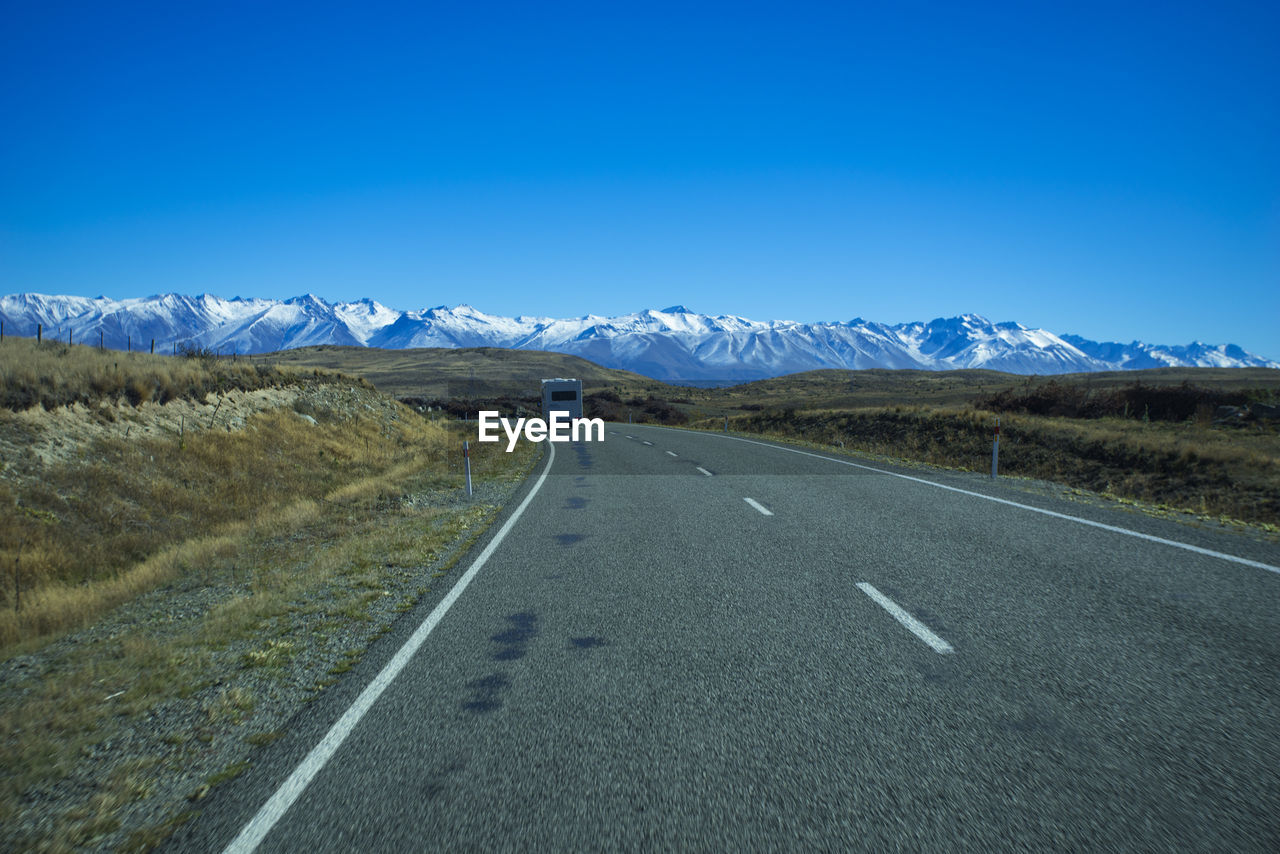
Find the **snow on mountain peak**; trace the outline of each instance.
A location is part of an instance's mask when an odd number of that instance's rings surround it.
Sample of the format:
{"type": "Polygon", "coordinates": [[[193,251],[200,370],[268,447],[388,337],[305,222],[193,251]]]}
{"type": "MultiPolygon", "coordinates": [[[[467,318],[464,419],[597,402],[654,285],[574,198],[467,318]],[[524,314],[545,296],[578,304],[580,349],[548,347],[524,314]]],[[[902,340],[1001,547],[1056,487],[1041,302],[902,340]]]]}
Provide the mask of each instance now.
{"type": "Polygon", "coordinates": [[[311,293],[282,300],[167,294],[121,300],[25,293],[0,297],[0,318],[14,334],[34,336],[37,322],[48,328],[71,329],[77,339],[96,338],[100,330],[108,346],[123,348],[127,341],[154,338],[161,347],[191,342],[228,352],[261,352],[320,344],[340,344],[387,348],[484,346],[554,351],[578,355],[606,366],[633,370],[663,380],[749,380],[820,368],[909,368],[938,370],[980,367],[1016,373],[1053,373],[1171,366],[1280,367],[1280,363],[1255,356],[1232,344],[1212,345],[1196,341],[1184,346],[1102,343],[1007,322],[993,323],[977,313],[890,326],[858,317],[846,322],[756,321],[734,315],[698,315],[680,304],[611,318],[588,314],[578,318],[508,317],[487,314],[467,304],[408,311],[393,310],[367,297],[351,302],[329,303],[311,293]]]}

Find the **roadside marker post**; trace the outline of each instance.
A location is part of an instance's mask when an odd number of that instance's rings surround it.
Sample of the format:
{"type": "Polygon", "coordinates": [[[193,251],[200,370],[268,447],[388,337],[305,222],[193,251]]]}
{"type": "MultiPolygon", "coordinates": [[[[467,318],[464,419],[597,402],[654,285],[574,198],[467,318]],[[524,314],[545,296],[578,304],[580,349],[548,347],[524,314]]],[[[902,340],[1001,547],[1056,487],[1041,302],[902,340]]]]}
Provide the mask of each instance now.
{"type": "Polygon", "coordinates": [[[724,432],[727,433],[728,431],[728,419],[727,414],[724,418],[724,432]]]}
{"type": "Polygon", "coordinates": [[[1000,420],[997,416],[995,423],[995,433],[993,443],[991,470],[991,478],[996,480],[998,469],[998,456],[1000,433],[1000,420]]]}
{"type": "Polygon", "coordinates": [[[463,445],[463,450],[465,470],[465,479],[466,491],[469,498],[473,495],[470,461],[469,456],[469,441],[464,440],[463,445]]]}

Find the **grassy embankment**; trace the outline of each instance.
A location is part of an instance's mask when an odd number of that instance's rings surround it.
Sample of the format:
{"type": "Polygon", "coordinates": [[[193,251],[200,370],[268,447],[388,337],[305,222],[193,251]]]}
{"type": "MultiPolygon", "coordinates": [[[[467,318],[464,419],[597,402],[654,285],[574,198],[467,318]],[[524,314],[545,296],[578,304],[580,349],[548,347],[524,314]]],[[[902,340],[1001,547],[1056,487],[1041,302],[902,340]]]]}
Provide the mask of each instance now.
{"type": "MultiPolygon", "coordinates": [[[[77,446],[66,460],[47,465],[33,456],[6,459],[0,486],[0,507],[7,508],[0,526],[0,566],[8,577],[0,592],[0,650],[34,642],[89,621],[110,607],[231,553],[250,531],[290,526],[313,513],[316,501],[354,480],[389,476],[391,465],[410,466],[443,441],[417,419],[406,419],[398,432],[386,431],[367,418],[350,429],[336,423],[312,425],[288,409],[261,413],[242,431],[207,429],[195,418],[171,425],[168,439],[100,439],[77,446]],[[410,447],[414,454],[404,461],[396,456],[410,447]]],[[[88,422],[145,421],[160,404],[263,389],[290,389],[335,382],[339,377],[299,375],[245,363],[98,352],[91,348],[8,339],[0,350],[0,400],[10,412],[70,405],[81,407],[88,422]]],[[[4,414],[0,429],[41,431],[58,427],[4,414]]]]}
{"type": "Polygon", "coordinates": [[[19,411],[38,406],[48,409],[75,404],[89,406],[122,399],[135,406],[149,402],[165,403],[175,400],[203,400],[207,394],[233,390],[251,390],[297,384],[303,374],[244,359],[212,359],[208,353],[195,351],[181,358],[114,351],[101,351],[91,347],[47,341],[38,346],[34,340],[8,336],[0,350],[0,410],[19,411]]]}
{"type": "MultiPolygon", "coordinates": [[[[49,793],[114,732],[171,699],[201,697],[211,722],[249,718],[256,700],[248,689],[227,687],[210,701],[210,686],[234,684],[233,673],[286,662],[306,641],[286,634],[290,617],[303,614],[333,627],[361,621],[394,583],[410,591],[396,609],[405,610],[430,589],[416,575],[451,545],[479,533],[498,507],[448,501],[461,487],[458,427],[425,419],[349,377],[209,359],[121,354],[6,338],[0,348],[0,431],[21,441],[45,439],[39,406],[64,416],[72,402],[86,425],[137,422],[138,433],[79,440],[52,462],[28,453],[7,455],[0,477],[0,661],[35,654],[66,631],[80,629],[150,595],[149,616],[63,657],[40,683],[19,695],[0,693],[0,823],[15,829],[33,791],[49,793]],[[284,404],[255,413],[234,431],[216,419],[223,402],[246,392],[280,394],[284,404]],[[184,620],[165,619],[165,598],[205,593],[201,610],[184,620]],[[178,427],[165,417],[166,405],[186,400],[201,402],[201,410],[178,427]],[[165,422],[164,436],[144,438],[143,425],[165,422]]],[[[40,846],[54,850],[89,843],[118,828],[122,811],[151,792],[157,778],[191,761],[200,741],[178,732],[167,756],[144,757],[116,767],[74,807],[44,818],[40,846]]],[[[472,456],[475,478],[519,478],[533,461],[532,447],[509,455],[485,445],[472,456]]],[[[135,834],[131,844],[143,847],[163,829],[135,834]]],[[[34,838],[6,833],[7,844],[34,844],[34,838]]],[[[345,651],[346,668],[361,652],[345,651]]]]}

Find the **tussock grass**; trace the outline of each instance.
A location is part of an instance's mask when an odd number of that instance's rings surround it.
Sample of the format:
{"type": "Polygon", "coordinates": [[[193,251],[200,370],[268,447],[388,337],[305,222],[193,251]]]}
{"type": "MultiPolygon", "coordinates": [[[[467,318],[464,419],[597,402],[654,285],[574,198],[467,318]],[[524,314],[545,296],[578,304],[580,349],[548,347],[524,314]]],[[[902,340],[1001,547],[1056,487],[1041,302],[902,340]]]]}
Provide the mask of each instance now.
{"type": "Polygon", "coordinates": [[[1064,416],[1072,418],[1138,418],[1144,421],[1153,420],[1179,422],[1194,418],[1206,425],[1212,423],[1215,408],[1223,406],[1241,406],[1251,403],[1271,404],[1278,398],[1275,388],[1233,388],[1196,386],[1185,380],[1180,385],[1150,385],[1137,381],[1125,387],[1095,389],[1080,383],[1059,382],[1051,379],[1041,384],[1027,383],[1020,389],[1013,387],[974,399],[974,407],[991,411],[1064,416]]]}
{"type": "MultiPolygon", "coordinates": [[[[479,535],[498,508],[456,500],[462,477],[461,442],[475,427],[421,416],[348,377],[307,374],[209,358],[150,357],[6,339],[0,350],[0,406],[36,408],[0,418],[6,446],[20,449],[0,463],[0,659],[24,668],[29,661],[47,662],[39,678],[16,677],[25,688],[0,693],[0,848],[59,850],[120,845],[139,850],[154,846],[190,815],[186,796],[199,797],[243,767],[244,754],[228,757],[227,743],[248,752],[267,740],[258,706],[275,702],[261,687],[303,668],[322,688],[327,670],[351,667],[371,638],[387,630],[387,605],[409,607],[431,589],[421,567],[434,563],[437,577],[450,569],[442,556],[479,535]],[[80,428],[111,408],[137,426],[170,421],[166,400],[240,400],[224,392],[289,386],[289,393],[255,398],[278,408],[221,422],[203,416],[172,432],[80,428]],[[149,717],[177,703],[193,704],[196,724],[156,732],[137,761],[115,755],[122,729],[133,751],[149,717]],[[140,829],[120,824],[172,782],[190,773],[194,762],[201,772],[156,825],[140,829]],[[21,453],[22,444],[35,434],[62,442],[57,454],[21,453]],[[49,644],[62,633],[88,626],[73,644],[49,644]],[[327,651],[330,634],[349,641],[327,651]]],[[[531,465],[535,450],[525,445],[511,455],[485,445],[471,451],[476,481],[519,479],[531,465]]]]}
{"type": "MultiPolygon", "coordinates": [[[[286,667],[307,640],[287,631],[292,620],[337,630],[349,622],[368,621],[368,603],[382,599],[393,577],[416,579],[422,565],[436,560],[451,543],[469,544],[484,530],[498,508],[479,504],[444,508],[391,500],[422,489],[459,489],[456,477],[440,477],[441,462],[432,461],[398,481],[382,480],[394,493],[357,489],[358,497],[313,502],[307,513],[283,514],[245,534],[237,551],[213,559],[208,572],[223,579],[238,568],[252,579],[245,588],[213,606],[175,636],[157,640],[146,625],[75,652],[29,696],[0,698],[0,829],[20,814],[31,790],[45,790],[67,776],[126,720],[142,718],[157,705],[176,697],[200,698],[201,722],[194,730],[157,735],[156,765],[147,773],[113,774],[76,808],[53,818],[45,841],[54,848],[93,845],[119,828],[119,814],[156,784],[157,778],[178,773],[199,751],[223,738],[227,728],[246,730],[236,738],[248,750],[281,734],[253,730],[256,696],[236,683],[237,673],[254,674],[286,667]]],[[[537,454],[526,442],[515,454],[482,452],[472,468],[478,478],[519,479],[537,454]]],[[[128,839],[157,843],[188,817],[182,806],[156,826],[129,832],[128,839]]],[[[364,655],[364,648],[343,647],[335,650],[324,672],[343,673],[364,655]]],[[[184,798],[197,802],[231,776],[217,769],[184,798]]],[[[317,692],[337,680],[332,675],[315,683],[317,692]]],[[[0,831],[0,846],[16,839],[0,831]]],[[[241,767],[239,758],[225,769],[241,767]]]]}
{"type": "Polygon", "coordinates": [[[208,567],[233,554],[248,533],[292,528],[316,515],[320,501],[345,501],[383,491],[410,472],[434,463],[442,472],[449,438],[446,429],[396,406],[401,414],[391,425],[372,417],[308,422],[286,408],[254,415],[241,432],[201,431],[168,440],[99,440],[82,461],[45,466],[34,479],[0,481],[0,614],[0,650],[84,624],[106,610],[172,579],[207,580],[208,567]]]}
{"type": "MultiPolygon", "coordinates": [[[[904,370],[824,370],[804,372],[720,389],[679,390],[679,394],[702,406],[721,409],[716,414],[790,407],[803,410],[890,407],[907,404],[940,408],[967,406],[984,397],[1000,394],[1016,397],[1038,397],[1044,387],[1052,385],[1087,399],[1107,397],[1137,384],[1148,389],[1169,389],[1189,385],[1221,393],[1238,393],[1243,398],[1259,391],[1280,392],[1280,370],[1260,368],[1164,368],[1136,371],[1121,371],[1043,376],[1027,376],[984,370],[934,371],[904,370]]],[[[1141,416],[1140,406],[1132,416],[1141,416]]],[[[1001,411],[1012,407],[998,406],[1001,411]]]]}
{"type": "Polygon", "coordinates": [[[666,384],[632,372],[606,368],[576,356],[549,352],[495,348],[454,348],[386,349],[325,345],[280,351],[255,357],[271,364],[302,370],[327,369],[363,377],[389,395],[433,400],[489,400],[505,396],[540,400],[540,379],[552,377],[574,377],[582,379],[587,390],[610,389],[627,394],[661,394],[666,384]]]}
{"type": "MultiPolygon", "coordinates": [[[[73,525],[85,544],[65,544],[78,558],[59,557],[56,537],[43,542],[52,568],[15,615],[5,601],[9,631],[25,638],[7,647],[8,655],[30,649],[157,584],[169,584],[139,617],[64,653],[28,692],[0,694],[0,847],[66,849],[121,844],[127,849],[153,847],[189,817],[191,805],[230,777],[251,750],[280,734],[259,724],[260,679],[288,679],[299,655],[315,669],[317,691],[334,679],[322,674],[351,667],[365,649],[348,643],[320,653],[329,635],[351,637],[351,625],[366,625],[369,638],[387,630],[370,622],[370,606],[428,593],[422,568],[482,533],[497,507],[444,500],[461,490],[460,442],[475,426],[429,421],[381,397],[363,391],[345,412],[340,400],[311,398],[311,404],[254,415],[240,434],[211,431],[149,444],[100,443],[85,462],[47,469],[59,478],[50,495],[69,490],[66,500],[44,506],[33,503],[38,490],[8,495],[26,508],[21,525],[73,525]],[[195,727],[155,733],[153,751],[143,764],[116,765],[107,746],[121,730],[180,697],[199,708],[195,727]],[[144,829],[121,824],[120,819],[222,744],[222,759],[181,790],[167,815],[144,829]],[[135,473],[109,482],[122,495],[112,509],[97,509],[80,481],[97,483],[104,453],[113,461],[147,462],[135,473]],[[137,543],[145,555],[136,563],[112,557],[122,518],[147,520],[154,538],[137,543]],[[193,594],[208,607],[173,624],[164,615],[170,590],[193,594]],[[61,805],[42,814],[39,832],[31,830],[29,810],[56,801],[61,805]],[[86,765],[110,767],[85,789],[86,765]],[[78,786],[77,805],[68,810],[62,794],[78,786]],[[166,528],[163,516],[183,513],[183,524],[166,528]],[[239,744],[242,752],[226,765],[227,743],[239,744]],[[315,425],[299,417],[298,408],[314,415],[315,425]]],[[[525,444],[512,455],[488,446],[472,449],[475,479],[517,480],[529,468],[537,451],[525,444]]]]}
{"type": "MultiPolygon", "coordinates": [[[[1110,495],[1179,510],[1267,526],[1280,524],[1280,431],[1259,423],[1247,427],[1217,426],[1198,420],[1175,423],[1116,418],[1081,419],[1002,413],[1000,465],[1001,474],[1049,480],[1110,495]]],[[[995,413],[973,409],[898,406],[840,410],[772,410],[730,418],[730,429],[787,439],[796,438],[819,444],[967,470],[989,471],[995,413]]],[[[707,419],[696,426],[718,430],[723,422],[707,419]]]]}
{"type": "Polygon", "coordinates": [[[57,342],[36,343],[34,339],[6,337],[0,348],[0,408],[18,411],[40,406],[48,410],[77,403],[87,406],[124,400],[135,406],[148,402],[166,403],[174,399],[203,400],[207,394],[235,390],[248,391],[293,385],[321,375],[278,368],[259,360],[216,358],[203,351],[192,351],[186,356],[155,356],[145,353],[125,353],[57,342]]]}
{"type": "Polygon", "coordinates": [[[334,369],[360,376],[415,409],[444,413],[447,417],[475,419],[479,410],[493,410],[511,418],[541,415],[541,378],[574,377],[583,380],[585,395],[584,412],[591,417],[625,421],[631,416],[638,423],[685,424],[688,416],[668,399],[679,401],[688,390],[626,371],[606,368],[578,357],[558,353],[487,348],[433,348],[394,350],[324,345],[265,354],[259,359],[288,369],[334,369]]]}

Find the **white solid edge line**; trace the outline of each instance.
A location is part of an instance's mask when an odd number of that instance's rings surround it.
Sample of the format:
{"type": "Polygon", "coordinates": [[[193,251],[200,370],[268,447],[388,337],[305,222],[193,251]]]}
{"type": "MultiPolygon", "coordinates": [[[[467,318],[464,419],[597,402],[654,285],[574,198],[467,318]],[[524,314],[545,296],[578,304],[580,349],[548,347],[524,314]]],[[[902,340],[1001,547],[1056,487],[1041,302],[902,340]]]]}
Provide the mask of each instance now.
{"type": "Polygon", "coordinates": [[[769,516],[775,515],[773,513],[758,502],[753,499],[748,497],[744,497],[744,501],[764,515],[769,516]]]}
{"type": "Polygon", "coordinates": [[[554,444],[548,443],[549,453],[548,460],[539,478],[521,503],[460,579],[326,734],[224,850],[224,854],[237,854],[254,851],[270,831],[327,763],[367,712],[415,654],[448,610],[460,596],[515,524],[545,481],[554,460],[554,444]]]}
{"type": "Polygon", "coordinates": [[[673,452],[668,450],[669,451],[665,451],[665,453],[672,457],[678,457],[678,455],[677,454],[673,452]]]}
{"type": "Polygon", "coordinates": [[[788,447],[743,438],[712,433],[705,435],[739,441],[816,458],[906,480],[1061,519],[1133,537],[1280,574],[1280,567],[1249,559],[1111,525],[968,490],[942,484],[924,479],[788,447]]]}
{"type": "Polygon", "coordinates": [[[700,467],[696,467],[697,470],[706,476],[712,476],[711,472],[699,466],[700,467]]]}
{"type": "Polygon", "coordinates": [[[902,624],[937,652],[941,654],[954,653],[954,648],[869,583],[862,582],[855,585],[902,624]]]}

